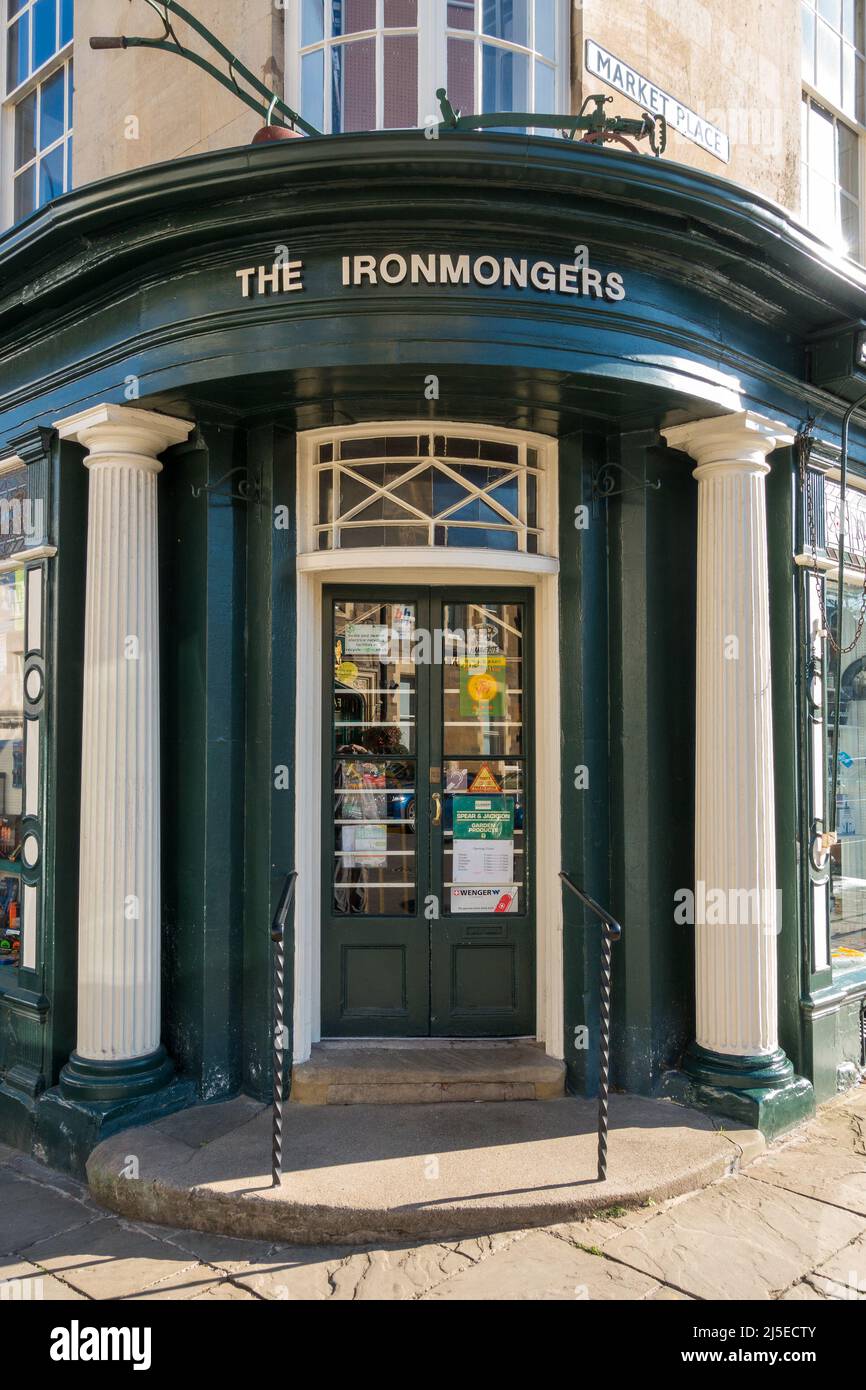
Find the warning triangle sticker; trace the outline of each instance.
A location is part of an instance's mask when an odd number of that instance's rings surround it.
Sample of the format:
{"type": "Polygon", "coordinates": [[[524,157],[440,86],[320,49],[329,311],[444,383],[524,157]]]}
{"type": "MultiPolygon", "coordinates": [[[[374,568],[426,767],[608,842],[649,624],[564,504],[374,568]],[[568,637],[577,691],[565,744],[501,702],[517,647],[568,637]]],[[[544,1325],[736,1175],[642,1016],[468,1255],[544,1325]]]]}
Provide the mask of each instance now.
{"type": "Polygon", "coordinates": [[[484,762],[469,788],[469,792],[497,793],[502,790],[488,764],[484,762]]]}

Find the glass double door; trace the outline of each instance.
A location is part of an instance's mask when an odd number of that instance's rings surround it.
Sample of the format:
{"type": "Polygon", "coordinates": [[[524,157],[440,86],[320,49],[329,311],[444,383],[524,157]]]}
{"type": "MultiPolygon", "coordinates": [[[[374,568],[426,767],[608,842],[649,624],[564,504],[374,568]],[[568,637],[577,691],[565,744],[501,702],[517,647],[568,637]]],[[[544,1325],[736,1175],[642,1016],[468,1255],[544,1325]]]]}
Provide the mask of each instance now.
{"type": "Polygon", "coordinates": [[[324,595],[323,901],[323,1036],[523,1036],[535,1033],[533,880],[531,594],[513,590],[388,588],[327,588],[324,595]]]}

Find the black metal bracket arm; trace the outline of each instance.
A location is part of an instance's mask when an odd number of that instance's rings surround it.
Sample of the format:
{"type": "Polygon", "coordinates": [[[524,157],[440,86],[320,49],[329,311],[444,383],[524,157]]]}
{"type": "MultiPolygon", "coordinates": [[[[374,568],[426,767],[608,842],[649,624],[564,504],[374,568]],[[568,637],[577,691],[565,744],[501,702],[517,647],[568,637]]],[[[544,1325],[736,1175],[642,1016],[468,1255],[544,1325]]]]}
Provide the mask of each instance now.
{"type": "Polygon", "coordinates": [[[660,490],[661,480],[652,481],[645,478],[641,479],[622,465],[614,462],[607,462],[598,469],[592,480],[592,499],[597,501],[639,490],[660,490]],[[630,486],[617,486],[617,474],[632,481],[630,486]]]}
{"type": "Polygon", "coordinates": [[[200,68],[254,111],[269,125],[278,125],[303,131],[308,136],[321,135],[320,131],[291,108],[258,78],[200,21],[188,10],[174,0],[144,0],[158,16],[163,24],[163,34],[158,40],[138,36],[90,37],[90,48],[96,50],[137,47],[154,49],[180,56],[200,68]],[[175,15],[187,24],[225,64],[224,72],[207,58],[187,47],[180,41],[171,22],[170,15],[175,15]],[[242,88],[238,79],[247,86],[242,88]]]}
{"type": "Polygon", "coordinates": [[[644,111],[640,118],[606,117],[603,108],[614,99],[604,94],[594,94],[587,96],[577,116],[526,112],[504,112],[462,115],[449,101],[445,87],[436,91],[442,119],[436,128],[438,132],[467,131],[488,129],[522,127],[560,131],[565,138],[573,141],[579,132],[583,132],[583,143],[600,143],[612,141],[623,144],[634,152],[634,148],[627,136],[637,141],[647,139],[655,156],[660,157],[667,145],[667,123],[663,116],[644,111]],[[590,105],[595,108],[588,113],[590,105]]]}
{"type": "Polygon", "coordinates": [[[246,475],[247,471],[244,467],[240,466],[226,472],[220,479],[211,483],[200,485],[190,485],[193,498],[197,499],[203,494],[216,494],[232,500],[238,500],[247,503],[253,502],[257,503],[262,501],[261,488],[257,481],[248,479],[246,475]],[[237,485],[237,490],[226,492],[219,492],[222,486],[229,478],[239,473],[244,474],[243,478],[237,485]]]}

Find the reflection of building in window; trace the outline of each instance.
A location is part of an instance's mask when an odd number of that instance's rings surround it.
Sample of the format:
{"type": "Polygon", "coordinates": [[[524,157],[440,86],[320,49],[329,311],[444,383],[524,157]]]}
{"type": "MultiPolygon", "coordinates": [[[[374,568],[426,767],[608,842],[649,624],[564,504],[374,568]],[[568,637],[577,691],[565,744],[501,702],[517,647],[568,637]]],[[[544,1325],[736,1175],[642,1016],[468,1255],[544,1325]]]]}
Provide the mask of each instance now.
{"type": "Polygon", "coordinates": [[[291,102],[316,127],[330,133],[418,126],[437,113],[435,91],[445,86],[453,105],[465,113],[507,111],[551,113],[569,108],[568,93],[562,88],[568,32],[568,6],[556,0],[423,0],[294,0],[287,22],[287,55],[291,102]]]}
{"type": "Polygon", "coordinates": [[[453,435],[395,434],[382,437],[336,439],[318,446],[316,469],[318,484],[317,548],[321,550],[356,547],[429,545],[538,553],[542,532],[540,490],[542,478],[538,449],[524,443],[453,435]]]}
{"type": "Polygon", "coordinates": [[[11,184],[12,203],[3,221],[18,221],[70,188],[72,180],[73,26],[73,0],[5,0],[6,102],[4,113],[10,126],[13,176],[11,184]]]}

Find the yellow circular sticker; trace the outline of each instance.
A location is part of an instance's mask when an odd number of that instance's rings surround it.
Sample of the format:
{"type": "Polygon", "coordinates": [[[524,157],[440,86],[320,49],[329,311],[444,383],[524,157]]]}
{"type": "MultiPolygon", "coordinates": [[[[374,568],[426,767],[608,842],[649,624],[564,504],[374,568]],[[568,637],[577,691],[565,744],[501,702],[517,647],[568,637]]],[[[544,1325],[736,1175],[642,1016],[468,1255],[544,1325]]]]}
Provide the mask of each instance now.
{"type": "Polygon", "coordinates": [[[498,689],[498,683],[494,677],[485,673],[479,673],[469,677],[467,684],[467,691],[472,700],[479,703],[488,703],[495,699],[498,689]]]}
{"type": "Polygon", "coordinates": [[[343,661],[337,665],[335,672],[336,679],[347,685],[353,683],[358,674],[358,666],[353,661],[343,661]]]}

